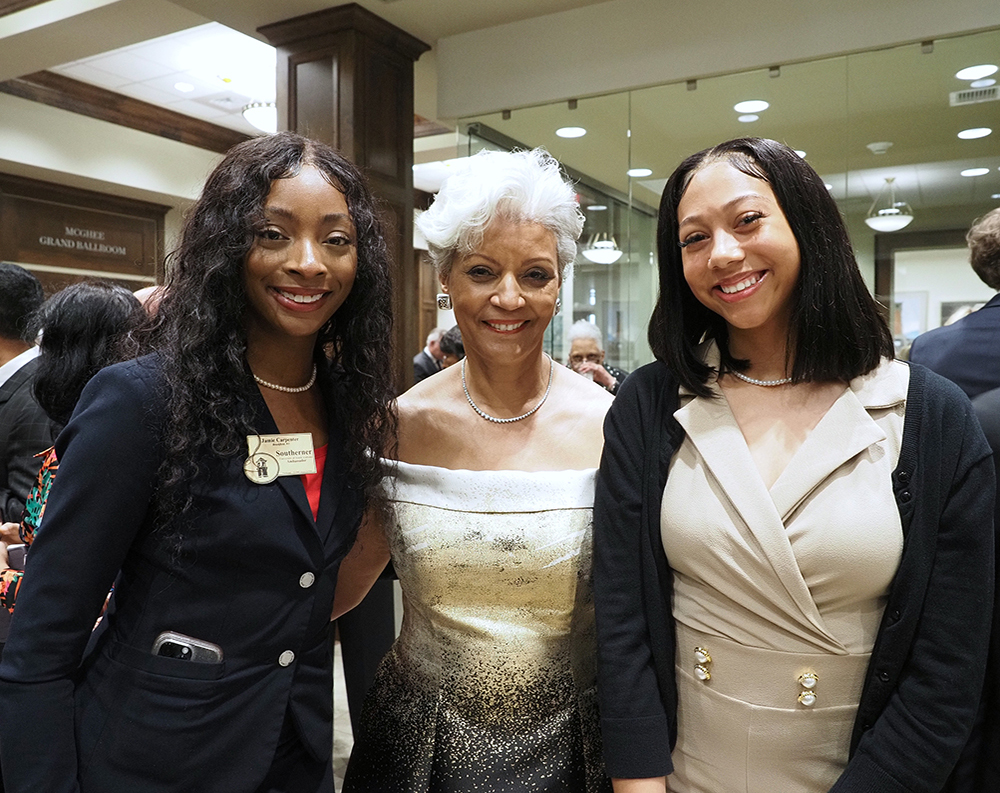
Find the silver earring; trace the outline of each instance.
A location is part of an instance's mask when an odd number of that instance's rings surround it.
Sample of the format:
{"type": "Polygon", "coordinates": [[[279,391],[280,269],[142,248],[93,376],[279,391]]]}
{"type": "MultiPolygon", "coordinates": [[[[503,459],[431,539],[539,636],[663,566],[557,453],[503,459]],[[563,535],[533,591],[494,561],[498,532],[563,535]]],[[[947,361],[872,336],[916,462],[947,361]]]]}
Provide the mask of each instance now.
{"type": "Polygon", "coordinates": [[[441,310],[452,310],[452,302],[449,294],[441,292],[436,295],[437,308],[441,310]]]}
{"type": "Polygon", "coordinates": [[[555,302],[555,314],[559,314],[561,310],[562,304],[561,297],[557,297],[556,301],[555,302]]]}

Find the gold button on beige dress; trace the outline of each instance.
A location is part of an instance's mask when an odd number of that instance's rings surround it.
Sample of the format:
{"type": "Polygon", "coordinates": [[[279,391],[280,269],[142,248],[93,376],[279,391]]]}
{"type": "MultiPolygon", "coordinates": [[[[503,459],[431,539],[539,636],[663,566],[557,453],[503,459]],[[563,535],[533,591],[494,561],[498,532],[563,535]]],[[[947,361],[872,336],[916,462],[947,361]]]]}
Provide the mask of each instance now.
{"type": "Polygon", "coordinates": [[[764,485],[725,397],[705,399],[682,394],[682,407],[674,414],[687,434],[671,464],[662,502],[661,524],[663,544],[674,573],[674,615],[677,627],[678,737],[668,789],[677,793],[818,793],[829,790],[847,763],[850,737],[865,674],[889,588],[901,556],[903,537],[890,481],[900,450],[908,373],[906,365],[887,361],[871,374],[854,379],[810,433],[769,491],[764,485]]]}

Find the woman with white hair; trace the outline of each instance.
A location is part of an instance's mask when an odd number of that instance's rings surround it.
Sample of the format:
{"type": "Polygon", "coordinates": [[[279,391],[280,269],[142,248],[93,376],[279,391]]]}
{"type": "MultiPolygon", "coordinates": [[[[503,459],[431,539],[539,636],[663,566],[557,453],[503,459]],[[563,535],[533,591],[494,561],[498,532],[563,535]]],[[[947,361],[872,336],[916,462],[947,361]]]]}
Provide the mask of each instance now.
{"type": "Polygon", "coordinates": [[[592,507],[595,476],[603,445],[602,421],[612,399],[607,392],[557,364],[543,352],[543,333],[558,308],[562,272],[572,263],[582,222],[573,190],[549,154],[534,152],[485,152],[470,159],[467,170],[448,179],[431,208],[418,220],[440,277],[442,307],[453,307],[466,352],[464,361],[413,387],[398,400],[398,445],[387,486],[390,514],[369,516],[340,573],[334,616],[357,601],[391,556],[403,590],[404,612],[401,635],[381,665],[366,703],[345,782],[344,791],[610,791],[601,760],[595,692],[595,634],[590,580],[592,507]]]}

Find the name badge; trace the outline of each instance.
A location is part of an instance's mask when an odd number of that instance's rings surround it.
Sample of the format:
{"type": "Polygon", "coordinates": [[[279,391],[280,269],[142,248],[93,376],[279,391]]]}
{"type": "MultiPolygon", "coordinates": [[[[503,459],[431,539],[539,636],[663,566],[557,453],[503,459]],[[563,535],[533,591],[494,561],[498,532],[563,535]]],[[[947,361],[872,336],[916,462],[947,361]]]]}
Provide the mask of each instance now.
{"type": "Polygon", "coordinates": [[[317,473],[311,432],[294,434],[247,435],[249,455],[244,465],[244,473],[250,481],[257,484],[266,484],[272,482],[279,476],[292,476],[317,473]]]}

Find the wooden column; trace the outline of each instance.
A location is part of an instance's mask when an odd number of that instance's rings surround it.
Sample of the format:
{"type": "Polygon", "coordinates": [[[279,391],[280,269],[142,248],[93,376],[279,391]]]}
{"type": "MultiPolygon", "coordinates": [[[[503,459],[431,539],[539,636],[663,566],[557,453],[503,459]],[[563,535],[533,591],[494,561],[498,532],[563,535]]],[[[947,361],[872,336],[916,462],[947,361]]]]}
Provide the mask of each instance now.
{"type": "Polygon", "coordinates": [[[400,392],[413,383],[412,356],[422,348],[423,340],[419,338],[417,278],[412,245],[413,193],[412,180],[414,115],[413,108],[413,63],[429,46],[356,4],[347,4],[264,26],[257,30],[278,50],[277,71],[278,125],[333,145],[367,174],[372,190],[385,208],[387,244],[395,266],[395,373],[400,392]]]}

